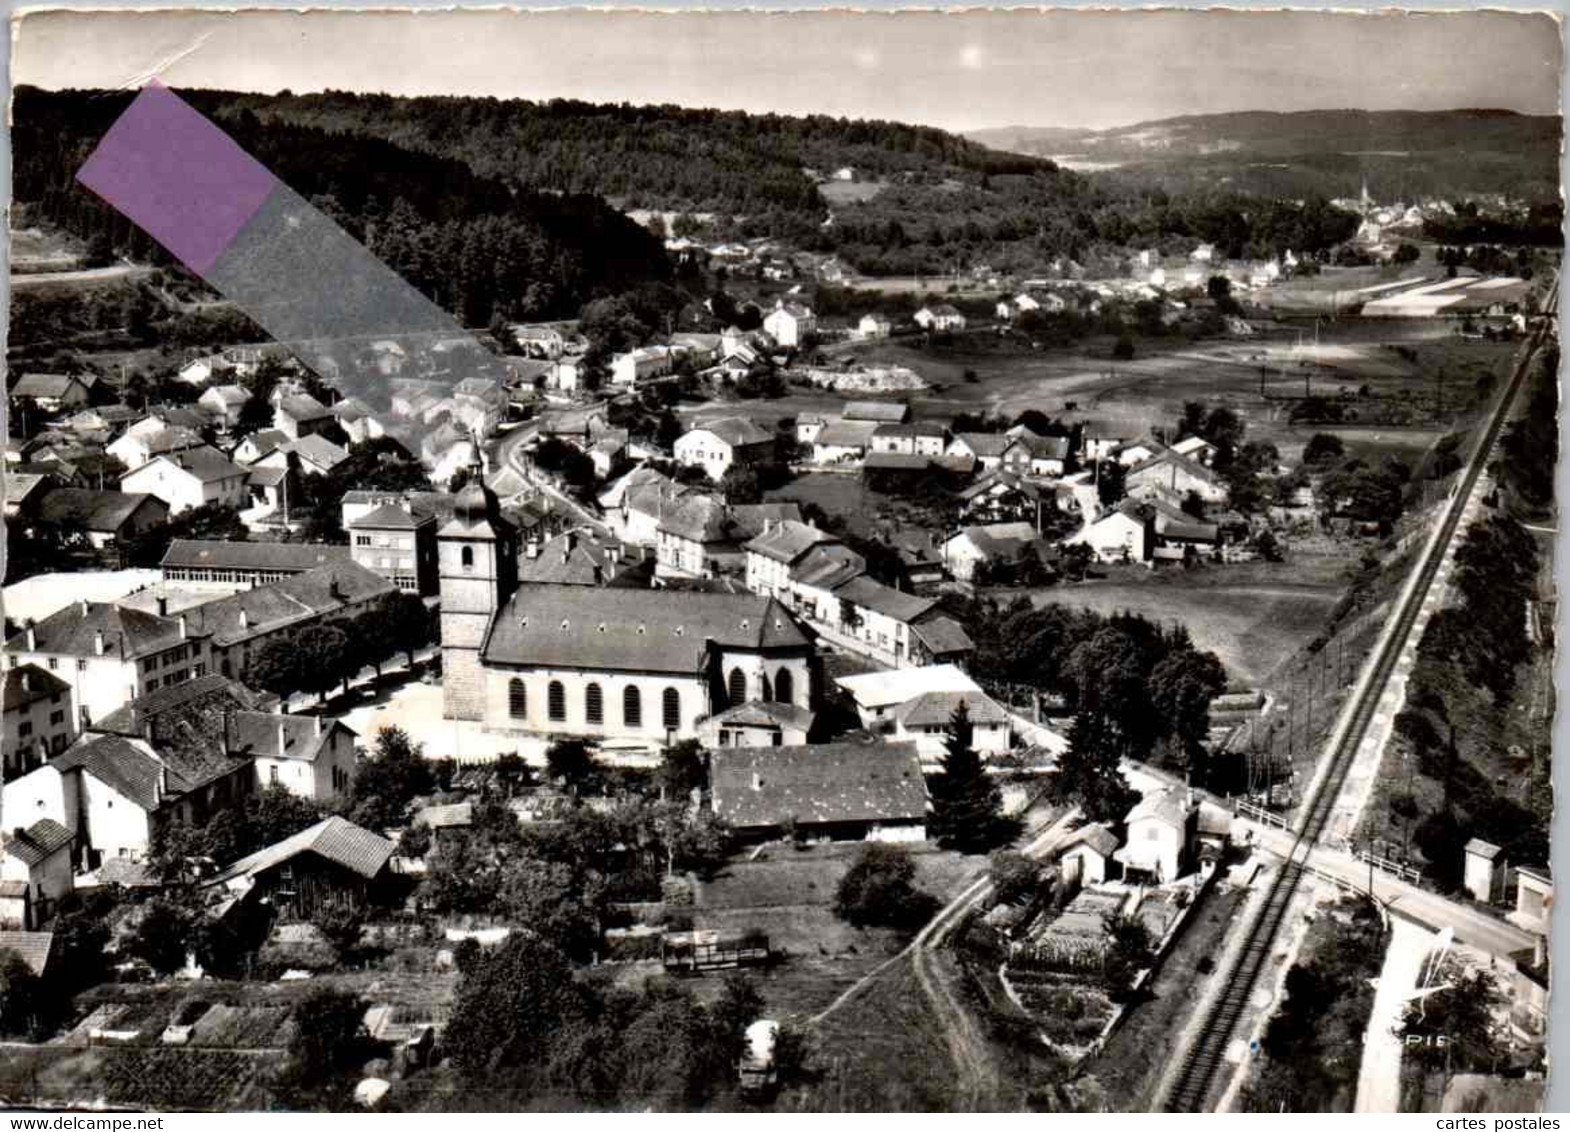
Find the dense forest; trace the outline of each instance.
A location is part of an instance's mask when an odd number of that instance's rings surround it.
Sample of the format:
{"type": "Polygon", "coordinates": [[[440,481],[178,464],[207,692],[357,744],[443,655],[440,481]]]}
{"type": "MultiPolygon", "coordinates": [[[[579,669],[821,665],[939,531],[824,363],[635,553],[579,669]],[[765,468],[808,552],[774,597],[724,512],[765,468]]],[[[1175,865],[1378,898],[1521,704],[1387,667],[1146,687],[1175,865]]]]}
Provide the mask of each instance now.
{"type": "MultiPolygon", "coordinates": [[[[1322,251],[1350,237],[1357,222],[1310,193],[1302,202],[1272,202],[1211,184],[1180,192],[1072,173],[1042,159],[998,152],[940,130],[891,122],[749,114],[663,106],[602,106],[563,100],[543,102],[441,97],[402,98],[345,93],[260,95],[199,91],[184,94],[242,140],[256,135],[255,124],[319,138],[323,131],[373,155],[370,138],[441,161],[426,168],[466,170],[453,184],[508,186],[519,193],[596,194],[623,206],[714,216],[706,234],[718,238],[777,237],[805,250],[837,254],[866,274],[943,273],[986,263],[999,270],[1032,270],[1059,256],[1080,260],[1162,240],[1211,241],[1233,256],[1322,251]],[[857,171],[859,199],[827,201],[807,169],[826,173],[847,165],[857,171]]],[[[304,172],[309,184],[290,182],[299,192],[331,194],[348,215],[358,215],[369,196],[385,207],[393,194],[387,186],[357,190],[339,171],[304,172]]],[[[32,108],[19,102],[18,121],[32,108]]]]}
{"type": "MultiPolygon", "coordinates": [[[[221,115],[224,129],[284,182],[332,216],[398,272],[470,325],[482,325],[492,317],[573,316],[586,301],[670,278],[670,266],[658,238],[590,194],[528,191],[511,182],[479,173],[457,158],[406,149],[392,142],[360,133],[335,133],[314,126],[261,119],[241,108],[221,115]]],[[[169,260],[145,234],[73,179],[76,171],[131,98],[130,94],[47,93],[22,87],[13,104],[13,178],[15,199],[34,205],[44,218],[83,238],[99,262],[117,254],[165,265],[169,260]]],[[[199,92],[184,96],[209,116],[231,105],[230,96],[199,92]]]]}

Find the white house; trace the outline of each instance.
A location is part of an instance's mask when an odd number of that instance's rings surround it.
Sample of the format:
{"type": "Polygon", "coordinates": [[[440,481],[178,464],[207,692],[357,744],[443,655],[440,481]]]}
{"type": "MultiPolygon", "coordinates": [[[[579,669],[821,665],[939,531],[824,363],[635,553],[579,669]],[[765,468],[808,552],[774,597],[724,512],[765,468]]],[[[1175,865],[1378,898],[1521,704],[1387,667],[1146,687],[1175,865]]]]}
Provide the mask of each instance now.
{"type": "Polygon", "coordinates": [[[643,381],[671,373],[673,366],[673,352],[665,346],[641,347],[629,352],[616,355],[612,360],[610,368],[611,379],[614,384],[631,386],[643,381]]]}
{"type": "Polygon", "coordinates": [[[1208,504],[1222,504],[1229,498],[1226,483],[1220,476],[1202,464],[1170,451],[1138,465],[1127,472],[1125,478],[1125,491],[1129,497],[1139,499],[1161,494],[1171,497],[1182,497],[1193,491],[1208,504]]]}
{"type": "Polygon", "coordinates": [[[745,417],[736,416],[719,419],[693,428],[677,439],[674,446],[674,455],[677,462],[686,466],[702,467],[713,481],[718,482],[734,464],[752,465],[771,462],[774,455],[774,435],[745,417]]]}
{"type": "Polygon", "coordinates": [[[122,492],[150,494],[168,504],[171,514],[178,514],[208,504],[242,509],[248,505],[248,471],[231,462],[214,449],[204,446],[158,456],[123,476],[119,482],[122,492]]]}
{"type": "Polygon", "coordinates": [[[868,340],[888,339],[892,331],[892,324],[891,320],[881,315],[867,314],[860,319],[857,326],[857,333],[860,338],[868,340]]]}
{"type": "Polygon", "coordinates": [[[198,405],[207,411],[226,428],[231,428],[236,425],[245,406],[251,399],[251,394],[242,386],[230,384],[210,387],[198,398],[198,405]]]}
{"type": "Polygon", "coordinates": [[[1173,451],[1183,456],[1200,463],[1207,467],[1211,466],[1218,450],[1216,446],[1201,436],[1189,436],[1175,443],[1172,447],[1173,451]]]}
{"type": "Polygon", "coordinates": [[[990,755],[1007,751],[1012,740],[1012,727],[1006,712],[955,664],[937,664],[839,677],[835,682],[852,697],[863,727],[871,731],[915,740],[928,762],[942,756],[942,739],[954,710],[962,700],[976,725],[975,749],[990,755]]]}
{"type": "Polygon", "coordinates": [[[74,886],[71,853],[74,837],[71,831],[58,821],[44,816],[25,827],[18,826],[9,833],[0,832],[0,928],[16,930],[34,930],[51,917],[56,903],[71,892],[74,886]]]}
{"type": "Polygon", "coordinates": [[[1143,874],[1160,883],[1167,883],[1182,875],[1192,863],[1198,827],[1198,804],[1176,787],[1162,789],[1143,796],[1126,816],[1127,841],[1113,856],[1124,866],[1125,871],[1143,874]]]}
{"type": "Polygon", "coordinates": [[[967,324],[967,319],[958,309],[949,304],[938,304],[924,307],[914,315],[914,321],[924,329],[937,332],[964,330],[967,324]]]}
{"type": "Polygon", "coordinates": [[[313,716],[254,711],[239,711],[229,714],[229,740],[232,749],[253,758],[257,788],[278,784],[294,795],[323,802],[347,792],[353,778],[356,759],[355,745],[356,733],[339,721],[313,716]]]}
{"type": "Polygon", "coordinates": [[[799,348],[806,338],[817,331],[817,318],[812,310],[798,303],[784,302],[763,319],[763,329],[782,347],[799,348]]]}
{"type": "Polygon", "coordinates": [[[1103,515],[1068,541],[1070,545],[1088,545],[1101,562],[1141,562],[1149,559],[1154,548],[1154,514],[1152,510],[1133,501],[1126,501],[1103,515]]]}
{"type": "Polygon", "coordinates": [[[819,464],[837,464],[856,463],[862,460],[871,448],[873,434],[881,427],[878,422],[841,420],[823,425],[813,443],[813,462],[819,464]]]}
{"type": "Polygon", "coordinates": [[[180,426],[170,426],[128,431],[107,446],[106,452],[118,459],[128,468],[138,468],[156,456],[201,447],[204,443],[201,435],[192,429],[180,426]]]}

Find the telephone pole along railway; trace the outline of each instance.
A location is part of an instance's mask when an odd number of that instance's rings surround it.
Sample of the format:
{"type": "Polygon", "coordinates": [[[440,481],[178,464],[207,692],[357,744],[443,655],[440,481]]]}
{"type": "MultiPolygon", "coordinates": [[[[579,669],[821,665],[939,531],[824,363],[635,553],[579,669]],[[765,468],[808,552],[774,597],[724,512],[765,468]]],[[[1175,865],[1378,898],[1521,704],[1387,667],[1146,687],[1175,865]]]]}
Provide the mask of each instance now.
{"type": "Polygon", "coordinates": [[[1276,871],[1264,903],[1258,910],[1192,1045],[1180,1055],[1183,1061],[1162,1107],[1173,1112],[1203,1112],[1226,1063],[1225,1054],[1267,961],[1303,872],[1303,859],[1325,830],[1349,769],[1375,715],[1382,696],[1448,549],[1458,530],[1469,499],[1494,450],[1515,399],[1540,348],[1552,332],[1560,285],[1557,278],[1541,317],[1453,495],[1442,520],[1399,599],[1400,604],[1376,648],[1330,740],[1326,755],[1304,802],[1291,851],[1276,871]]]}

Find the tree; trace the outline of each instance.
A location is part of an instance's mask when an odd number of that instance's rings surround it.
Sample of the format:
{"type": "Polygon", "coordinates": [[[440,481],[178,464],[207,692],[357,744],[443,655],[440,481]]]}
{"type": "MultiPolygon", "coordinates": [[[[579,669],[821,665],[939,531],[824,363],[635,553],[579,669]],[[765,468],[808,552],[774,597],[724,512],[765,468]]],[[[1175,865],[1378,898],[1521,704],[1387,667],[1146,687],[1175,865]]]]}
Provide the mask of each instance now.
{"type": "Polygon", "coordinates": [[[571,959],[584,963],[592,959],[599,937],[598,899],[583,891],[571,867],[560,862],[544,861],[529,854],[506,863],[493,906],[515,923],[543,937],[571,959]]]}
{"type": "Polygon", "coordinates": [[[855,862],[842,878],[836,889],[834,905],[835,914],[855,926],[882,926],[911,929],[928,920],[937,907],[937,900],[914,886],[915,865],[907,850],[894,843],[870,842],[864,845],[855,862]]]}
{"type": "Polygon", "coordinates": [[[1040,884],[1042,868],[1039,863],[1019,852],[999,849],[991,854],[989,860],[989,875],[998,903],[1015,904],[1027,900],[1035,894],[1040,884]]]}
{"type": "Polygon", "coordinates": [[[1181,501],[1180,508],[1183,513],[1197,519],[1204,519],[1206,512],[1206,502],[1195,490],[1190,490],[1181,501]]]}
{"type": "Polygon", "coordinates": [[[527,930],[512,933],[492,952],[480,954],[461,977],[444,1043],[456,1068],[468,1078],[483,1077],[503,1066],[528,1066],[542,1063],[551,1051],[554,1037],[580,1014],[583,1003],[564,954],[546,939],[527,930]]]}
{"type": "Polygon", "coordinates": [[[147,903],[128,948],[131,955],[144,961],[159,975],[168,975],[182,968],[186,963],[191,926],[187,912],[167,898],[155,898],[147,903]]]}
{"type": "Polygon", "coordinates": [[[732,464],[720,480],[719,489],[728,504],[734,506],[755,504],[761,502],[762,496],[757,470],[746,464],[732,464]]]}
{"type": "Polygon", "coordinates": [[[1139,972],[1149,966],[1153,953],[1153,946],[1148,928],[1136,916],[1120,915],[1107,924],[1109,939],[1103,969],[1103,979],[1110,996],[1117,1002],[1126,996],[1139,972]]]}
{"type": "Polygon", "coordinates": [[[434,776],[419,744],[415,744],[401,727],[389,727],[378,731],[372,756],[360,763],[351,787],[349,812],[351,820],[368,828],[378,830],[402,826],[410,801],[434,788],[434,776]]]}
{"type": "Polygon", "coordinates": [[[583,740],[568,738],[556,741],[547,748],[546,755],[547,772],[552,779],[560,781],[567,789],[575,793],[586,787],[596,778],[597,764],[588,746],[583,740]]]}
{"type": "Polygon", "coordinates": [[[1131,338],[1124,334],[1117,338],[1113,347],[1111,357],[1116,360],[1131,360],[1135,354],[1135,348],[1131,338]]]}
{"type": "MultiPolygon", "coordinates": [[[[363,1022],[365,1003],[356,994],[322,985],[314,985],[295,1007],[293,1014],[294,1030],[289,1046],[289,1061],[284,1074],[283,1091],[300,1105],[302,1096],[363,1060],[365,1056],[363,1022]]],[[[314,1098],[320,1103],[328,1098],[314,1098]]]]}
{"type": "Polygon", "coordinates": [[[1098,712],[1080,712],[1069,728],[1067,750],[1060,756],[1050,781],[1050,796],[1059,804],[1078,805],[1087,822],[1120,822],[1137,799],[1139,793],[1131,787],[1122,771],[1119,744],[1115,732],[1103,714],[1098,712]]]}
{"type": "Polygon", "coordinates": [[[387,640],[392,650],[404,652],[410,667],[414,662],[414,652],[432,642],[432,614],[423,600],[414,594],[399,591],[387,596],[381,604],[380,613],[386,627],[387,640]]]}
{"type": "Polygon", "coordinates": [[[1329,433],[1316,433],[1305,445],[1302,458],[1305,464],[1313,466],[1332,464],[1342,459],[1345,453],[1344,444],[1340,437],[1329,433]]]}
{"type": "Polygon", "coordinates": [[[1427,1039],[1443,1034],[1444,1045],[1430,1040],[1404,1045],[1404,1051],[1428,1071],[1450,1074],[1468,1072],[1493,1073],[1509,1052],[1510,1041],[1503,1027],[1497,1025],[1496,1014],[1505,998],[1494,975],[1486,969],[1466,967],[1452,955],[1442,966],[1438,981],[1452,984],[1446,989],[1437,991],[1418,1004],[1409,1004],[1405,1018],[1396,1031],[1397,1036],[1420,1035],[1427,1039]]]}
{"type": "Polygon", "coordinates": [[[8,948],[0,948],[0,1033],[21,1037],[40,1037],[46,1021],[55,1013],[56,1005],[44,979],[35,973],[20,953],[8,948]]]}
{"type": "Polygon", "coordinates": [[[693,790],[706,788],[708,784],[708,774],[705,753],[701,743],[694,739],[680,741],[663,749],[660,771],[660,783],[667,796],[673,800],[682,800],[688,797],[693,790]]]}
{"type": "Polygon", "coordinates": [[[331,944],[341,959],[346,957],[359,948],[366,921],[364,910],[350,903],[325,903],[318,908],[311,921],[327,942],[331,944]]]}
{"type": "Polygon", "coordinates": [[[273,635],[251,654],[244,671],[243,680],[246,684],[285,698],[300,688],[302,658],[289,635],[273,635]]]}
{"type": "Polygon", "coordinates": [[[932,783],[933,812],[932,819],[933,832],[940,844],[967,852],[984,852],[1009,839],[1013,831],[1010,823],[1003,819],[1001,792],[989,776],[974,746],[974,731],[967,704],[962,700],[951,716],[941,770],[932,783]]]}

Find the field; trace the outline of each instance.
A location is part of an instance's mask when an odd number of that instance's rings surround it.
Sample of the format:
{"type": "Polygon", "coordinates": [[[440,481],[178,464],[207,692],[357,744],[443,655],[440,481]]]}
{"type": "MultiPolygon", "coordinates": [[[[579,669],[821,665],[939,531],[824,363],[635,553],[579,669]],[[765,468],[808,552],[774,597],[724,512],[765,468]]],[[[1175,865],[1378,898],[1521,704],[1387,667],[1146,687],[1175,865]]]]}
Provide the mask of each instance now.
{"type": "Polygon", "coordinates": [[[835,180],[822,183],[818,186],[819,193],[830,207],[866,202],[876,197],[886,186],[885,182],[867,181],[852,182],[835,180]]]}
{"type": "MultiPolygon", "coordinates": [[[[771,1011],[783,1016],[820,1012],[850,985],[905,948],[906,936],[886,929],[857,929],[835,918],[832,907],[835,888],[858,854],[860,845],[837,844],[797,850],[780,845],[765,846],[755,860],[735,860],[714,879],[702,885],[692,914],[695,928],[760,930],[769,935],[771,948],[785,954],[784,962],[757,975],[756,983],[771,1011]]],[[[984,861],[919,845],[912,846],[919,888],[946,903],[985,867],[984,861]]],[[[698,982],[718,984],[721,976],[711,976],[698,982]]]]}
{"type": "Polygon", "coordinates": [[[1278,667],[1324,628],[1326,618],[1346,585],[1340,575],[1351,556],[1305,556],[1301,561],[1278,564],[1246,564],[1152,571],[1136,566],[1099,568],[1107,576],[1088,582],[1033,591],[1032,596],[1038,605],[1059,604],[1108,614],[1123,611],[1139,614],[1165,625],[1175,621],[1187,627],[1198,648],[1214,651],[1226,667],[1234,688],[1260,687],[1278,667]]]}

